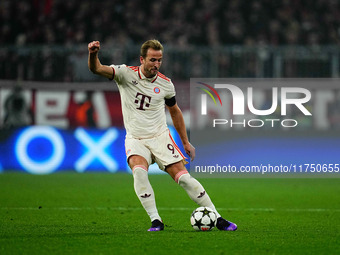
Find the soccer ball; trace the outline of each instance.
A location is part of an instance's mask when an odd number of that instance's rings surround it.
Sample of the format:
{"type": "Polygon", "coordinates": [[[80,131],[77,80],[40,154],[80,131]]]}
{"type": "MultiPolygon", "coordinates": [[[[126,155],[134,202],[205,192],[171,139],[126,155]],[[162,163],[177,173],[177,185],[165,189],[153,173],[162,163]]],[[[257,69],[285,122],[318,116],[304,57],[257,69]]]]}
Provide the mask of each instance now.
{"type": "Polygon", "coordinates": [[[197,231],[208,231],[212,230],[215,226],[217,218],[215,213],[211,208],[207,207],[200,207],[196,209],[195,209],[191,215],[190,221],[193,228],[197,231]]]}

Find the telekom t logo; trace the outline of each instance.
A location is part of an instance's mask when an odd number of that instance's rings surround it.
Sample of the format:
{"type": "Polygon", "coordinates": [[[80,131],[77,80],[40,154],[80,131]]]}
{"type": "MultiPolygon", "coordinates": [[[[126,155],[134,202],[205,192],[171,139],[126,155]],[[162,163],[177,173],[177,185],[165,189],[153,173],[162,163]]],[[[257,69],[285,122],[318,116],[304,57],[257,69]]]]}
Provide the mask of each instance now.
{"type": "MultiPolygon", "coordinates": [[[[308,102],[311,98],[311,92],[307,89],[296,87],[282,87],[280,92],[281,98],[281,115],[287,115],[287,105],[294,105],[305,115],[313,115],[302,105],[308,102]],[[298,94],[303,95],[297,98],[289,98],[288,95],[294,95],[298,94]]],[[[244,115],[245,113],[244,106],[245,108],[245,97],[243,91],[238,87],[234,85],[230,84],[215,84],[214,87],[216,89],[226,89],[230,91],[233,99],[233,115],[244,115]]],[[[250,112],[256,115],[269,115],[275,112],[277,108],[278,104],[278,88],[273,86],[272,91],[272,104],[270,108],[262,110],[256,109],[253,104],[253,88],[248,86],[247,91],[247,104],[250,112]]],[[[201,97],[202,101],[201,110],[201,115],[207,115],[207,100],[206,94],[202,94],[201,97]]]]}
{"type": "Polygon", "coordinates": [[[136,95],[135,99],[136,98],[134,102],[137,104],[139,104],[139,107],[136,109],[140,110],[145,111],[145,108],[142,107],[148,107],[150,106],[151,98],[150,96],[145,95],[138,92],[137,93],[136,95]],[[146,98],[147,100],[149,102],[146,102],[146,98]]]}

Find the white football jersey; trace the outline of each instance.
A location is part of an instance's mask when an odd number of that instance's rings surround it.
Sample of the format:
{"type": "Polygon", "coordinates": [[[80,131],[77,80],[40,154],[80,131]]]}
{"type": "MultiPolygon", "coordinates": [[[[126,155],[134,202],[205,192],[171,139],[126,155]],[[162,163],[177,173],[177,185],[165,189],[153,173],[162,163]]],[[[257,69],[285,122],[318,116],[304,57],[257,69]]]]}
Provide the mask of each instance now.
{"type": "Polygon", "coordinates": [[[110,65],[113,69],[114,73],[113,77],[117,84],[120,93],[124,125],[126,129],[128,138],[150,138],[158,135],[167,130],[165,111],[165,99],[169,99],[175,96],[175,89],[173,84],[169,78],[158,72],[158,74],[152,78],[146,78],[143,74],[138,66],[128,66],[124,65],[110,65]]]}

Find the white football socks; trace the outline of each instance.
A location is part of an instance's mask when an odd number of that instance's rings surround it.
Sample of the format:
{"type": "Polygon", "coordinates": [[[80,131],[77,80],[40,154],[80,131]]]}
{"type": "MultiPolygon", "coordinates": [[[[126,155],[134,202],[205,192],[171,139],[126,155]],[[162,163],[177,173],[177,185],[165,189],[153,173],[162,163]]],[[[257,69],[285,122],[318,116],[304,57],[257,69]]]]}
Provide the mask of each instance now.
{"type": "Polygon", "coordinates": [[[176,174],[175,179],[176,182],[186,191],[190,198],[200,206],[203,206],[211,208],[216,214],[217,218],[221,217],[221,216],[217,211],[209,196],[200,183],[194,178],[185,170],[183,170],[176,174]]]}
{"type": "Polygon", "coordinates": [[[147,169],[143,166],[142,165],[138,165],[133,168],[134,186],[135,191],[142,205],[151,219],[151,222],[156,219],[160,220],[161,222],[161,218],[158,213],[155,200],[154,192],[148,178],[148,173],[147,169]]]}

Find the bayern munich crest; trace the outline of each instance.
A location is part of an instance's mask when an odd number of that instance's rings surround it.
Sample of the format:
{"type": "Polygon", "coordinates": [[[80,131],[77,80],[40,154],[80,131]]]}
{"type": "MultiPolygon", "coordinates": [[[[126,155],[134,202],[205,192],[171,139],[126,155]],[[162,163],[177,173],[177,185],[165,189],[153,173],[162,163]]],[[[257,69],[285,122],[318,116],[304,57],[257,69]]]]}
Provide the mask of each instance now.
{"type": "Polygon", "coordinates": [[[156,87],[155,86],[154,91],[157,95],[158,94],[160,93],[160,88],[156,87]]]}

